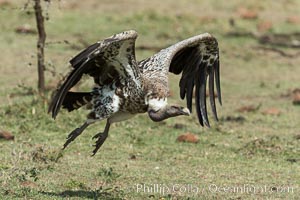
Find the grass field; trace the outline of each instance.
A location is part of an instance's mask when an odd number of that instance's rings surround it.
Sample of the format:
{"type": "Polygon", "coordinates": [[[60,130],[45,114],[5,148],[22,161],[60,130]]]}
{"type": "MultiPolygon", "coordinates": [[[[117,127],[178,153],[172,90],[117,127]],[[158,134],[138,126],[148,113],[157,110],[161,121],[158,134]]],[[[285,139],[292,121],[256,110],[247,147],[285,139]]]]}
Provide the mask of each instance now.
{"type": "MultiPolygon", "coordinates": [[[[299,0],[261,1],[239,1],[195,0],[191,1],[179,0],[126,1],[118,0],[57,1],[53,0],[47,11],[49,18],[46,22],[48,44],[46,48],[47,85],[49,89],[45,97],[39,97],[36,88],[36,44],[37,34],[19,33],[15,30],[27,24],[34,32],[35,24],[31,3],[26,10],[22,9],[27,1],[9,1],[1,0],[0,5],[0,48],[1,52],[0,73],[0,129],[7,130],[15,136],[15,140],[7,141],[0,138],[0,199],[259,199],[299,199],[300,191],[300,106],[292,104],[292,91],[300,87],[300,62],[299,49],[259,44],[258,38],[264,34],[269,35],[282,33],[293,34],[293,38],[283,37],[284,43],[299,42],[300,22],[300,4],[299,0]],[[213,34],[219,41],[221,56],[221,79],[223,99],[223,106],[217,106],[220,119],[219,123],[213,122],[211,114],[212,129],[199,127],[195,113],[190,117],[172,118],[160,123],[153,123],[145,113],[131,120],[113,124],[109,137],[96,156],[90,157],[94,142],[91,138],[96,133],[104,129],[104,122],[93,125],[63,152],[61,148],[68,133],[83,123],[88,111],[81,109],[72,113],[61,112],[54,122],[47,113],[50,96],[61,76],[69,71],[68,61],[88,44],[128,29],[135,29],[139,34],[137,41],[137,59],[140,60],[155,53],[154,49],[163,48],[183,39],[205,32],[213,34]],[[187,132],[191,132],[199,137],[199,143],[176,143],[176,137],[187,132]],[[233,36],[229,33],[239,33],[240,36],[233,36]]],[[[184,101],[179,100],[178,82],[180,77],[170,76],[172,95],[168,101],[185,105],[184,101]]],[[[90,82],[83,82],[80,87],[87,90],[90,82]]]]}

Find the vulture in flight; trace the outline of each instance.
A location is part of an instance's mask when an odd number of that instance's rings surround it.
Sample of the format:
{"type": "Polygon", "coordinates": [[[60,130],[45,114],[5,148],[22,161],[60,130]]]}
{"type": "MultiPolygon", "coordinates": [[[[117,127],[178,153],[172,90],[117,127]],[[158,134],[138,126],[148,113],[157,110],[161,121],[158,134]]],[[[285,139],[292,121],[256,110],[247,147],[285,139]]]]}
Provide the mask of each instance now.
{"type": "Polygon", "coordinates": [[[206,97],[206,85],[208,84],[210,103],[214,119],[218,121],[215,102],[214,84],[216,84],[217,96],[220,104],[222,104],[221,99],[219,64],[219,52],[217,40],[211,35],[207,33],[202,34],[186,39],[160,51],[151,57],[138,62],[135,57],[135,43],[137,36],[137,31],[130,30],[115,35],[91,45],[70,60],[72,70],[57,90],[53,97],[49,107],[49,111],[55,119],[61,107],[71,111],[86,105],[90,111],[85,122],[69,134],[63,148],[65,148],[92,123],[106,119],[106,125],[104,131],[95,135],[92,139],[97,139],[92,155],[95,155],[98,150],[107,138],[111,123],[122,121],[131,118],[137,114],[147,112],[151,120],[156,122],[181,115],[190,115],[192,108],[193,91],[195,87],[195,105],[199,123],[203,126],[210,126],[207,114],[206,97]],[[178,75],[181,74],[181,78],[179,83],[181,100],[186,98],[187,108],[177,105],[172,105],[168,104],[167,99],[169,93],[168,80],[168,72],[178,75]],[[69,90],[77,84],[84,74],[91,76],[94,80],[95,85],[90,92],[73,92],[69,90]]]}

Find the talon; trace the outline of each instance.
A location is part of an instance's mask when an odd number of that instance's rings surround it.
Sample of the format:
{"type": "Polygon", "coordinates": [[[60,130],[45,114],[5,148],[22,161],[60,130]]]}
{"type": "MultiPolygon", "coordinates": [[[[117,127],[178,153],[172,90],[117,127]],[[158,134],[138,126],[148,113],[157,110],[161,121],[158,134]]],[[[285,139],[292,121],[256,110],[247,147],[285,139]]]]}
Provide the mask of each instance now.
{"type": "Polygon", "coordinates": [[[107,121],[104,132],[103,133],[99,133],[94,136],[93,139],[96,138],[98,138],[98,140],[97,140],[95,145],[92,146],[95,146],[95,150],[94,148],[93,153],[91,156],[94,156],[105,141],[108,136],[109,129],[110,127],[110,123],[107,121]]]}
{"type": "Polygon", "coordinates": [[[64,149],[74,140],[75,140],[75,138],[81,134],[81,133],[78,128],[76,129],[70,133],[68,137],[66,138],[67,140],[63,146],[63,150],[64,149]]]}
{"type": "Polygon", "coordinates": [[[79,128],[77,128],[70,133],[66,139],[67,139],[67,140],[63,146],[62,150],[63,149],[64,149],[73,141],[80,135],[89,124],[85,123],[79,128]]]}
{"type": "Polygon", "coordinates": [[[96,144],[92,146],[96,147],[95,148],[93,151],[92,157],[93,156],[94,156],[100,148],[106,139],[108,137],[100,137],[96,142],[96,144]]]}
{"type": "Polygon", "coordinates": [[[96,136],[98,137],[98,141],[97,139],[96,144],[92,145],[96,148],[93,150],[93,152],[92,156],[94,156],[103,144],[105,141],[108,135],[108,133],[106,132],[102,132],[104,133],[100,133],[94,136],[94,137],[96,136]]]}
{"type": "Polygon", "coordinates": [[[102,136],[100,135],[103,133],[99,133],[95,135],[91,138],[94,139],[96,139],[102,136]]]}

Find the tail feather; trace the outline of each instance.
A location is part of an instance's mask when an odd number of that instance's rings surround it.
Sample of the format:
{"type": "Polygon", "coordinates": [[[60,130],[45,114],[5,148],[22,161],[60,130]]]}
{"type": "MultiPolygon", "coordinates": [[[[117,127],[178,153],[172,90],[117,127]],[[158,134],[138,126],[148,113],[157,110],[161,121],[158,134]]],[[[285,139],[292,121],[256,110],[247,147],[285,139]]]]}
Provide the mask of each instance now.
{"type": "Polygon", "coordinates": [[[63,108],[68,110],[70,112],[83,106],[90,102],[92,99],[92,93],[88,92],[68,92],[62,104],[63,108]]]}

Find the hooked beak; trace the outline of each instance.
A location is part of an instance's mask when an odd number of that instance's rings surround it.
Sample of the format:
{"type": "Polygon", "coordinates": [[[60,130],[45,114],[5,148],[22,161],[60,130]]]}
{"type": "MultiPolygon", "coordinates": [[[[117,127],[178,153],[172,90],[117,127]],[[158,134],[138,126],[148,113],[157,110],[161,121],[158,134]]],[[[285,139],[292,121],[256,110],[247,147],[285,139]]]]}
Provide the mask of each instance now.
{"type": "Polygon", "coordinates": [[[191,114],[188,108],[185,108],[181,110],[183,115],[185,115],[189,116],[191,114]]]}

